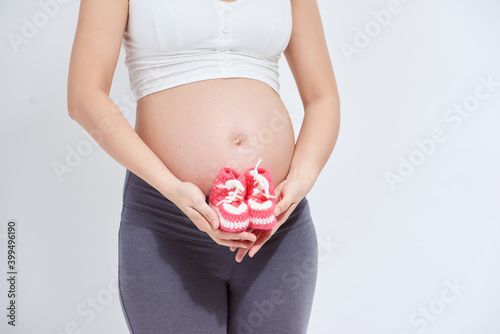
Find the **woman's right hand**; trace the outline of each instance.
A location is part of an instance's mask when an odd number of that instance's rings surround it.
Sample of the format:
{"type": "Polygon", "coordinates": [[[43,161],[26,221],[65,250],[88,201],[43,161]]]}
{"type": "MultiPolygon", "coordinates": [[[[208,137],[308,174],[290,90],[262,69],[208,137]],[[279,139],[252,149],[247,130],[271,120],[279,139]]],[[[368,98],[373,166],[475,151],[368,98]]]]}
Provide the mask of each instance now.
{"type": "Polygon", "coordinates": [[[183,211],[199,230],[206,233],[219,245],[235,248],[249,248],[255,242],[256,238],[255,234],[245,231],[237,233],[224,231],[219,229],[219,222],[217,213],[207,204],[205,195],[195,184],[188,182],[181,182],[174,191],[174,195],[169,198],[177,207],[183,211]]]}

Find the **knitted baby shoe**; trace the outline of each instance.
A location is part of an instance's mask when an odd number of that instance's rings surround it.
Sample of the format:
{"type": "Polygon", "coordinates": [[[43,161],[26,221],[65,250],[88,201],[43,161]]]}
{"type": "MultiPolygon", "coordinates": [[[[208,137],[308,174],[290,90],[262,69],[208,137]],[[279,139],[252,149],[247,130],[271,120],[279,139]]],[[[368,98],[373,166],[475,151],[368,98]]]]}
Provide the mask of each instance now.
{"type": "Polygon", "coordinates": [[[247,184],[247,194],[246,199],[249,210],[249,228],[267,230],[273,228],[277,222],[274,212],[276,201],[271,173],[270,171],[264,168],[258,167],[262,159],[259,159],[255,167],[247,169],[244,174],[247,184]]]}
{"type": "Polygon", "coordinates": [[[249,224],[249,212],[248,207],[245,201],[246,189],[246,183],[244,175],[233,169],[228,167],[222,167],[212,186],[211,192],[209,196],[209,202],[214,209],[218,214],[220,223],[219,228],[224,231],[235,232],[245,231],[249,224]]]}

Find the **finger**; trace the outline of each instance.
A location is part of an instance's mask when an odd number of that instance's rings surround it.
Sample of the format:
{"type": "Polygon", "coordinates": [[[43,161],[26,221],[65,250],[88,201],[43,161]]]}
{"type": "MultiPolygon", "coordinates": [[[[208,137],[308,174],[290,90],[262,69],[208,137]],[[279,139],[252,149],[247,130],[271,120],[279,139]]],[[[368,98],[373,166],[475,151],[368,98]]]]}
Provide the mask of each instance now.
{"type": "Polygon", "coordinates": [[[248,247],[247,249],[241,248],[240,248],[237,253],[235,259],[237,262],[241,262],[243,259],[248,250],[248,247]]]}
{"type": "Polygon", "coordinates": [[[218,215],[214,208],[210,205],[203,201],[197,208],[193,208],[195,209],[201,213],[207,221],[211,224],[214,229],[218,229],[219,225],[219,222],[218,215]]]}
{"type": "MultiPolygon", "coordinates": [[[[247,232],[251,233],[255,230],[252,228],[248,227],[246,231],[247,232]]],[[[234,247],[230,247],[231,252],[233,252],[237,249],[234,247]]],[[[256,236],[256,240],[258,238],[257,234],[256,236]]],[[[247,248],[249,248],[248,246],[247,248]]],[[[253,242],[252,243],[253,245],[253,242]]]]}
{"type": "Polygon", "coordinates": [[[213,232],[214,231],[213,227],[200,212],[195,209],[191,207],[188,207],[186,214],[190,220],[194,223],[199,230],[207,233],[211,231],[213,232]]]}
{"type": "Polygon", "coordinates": [[[279,200],[281,193],[283,187],[287,181],[288,180],[285,180],[282,182],[277,186],[276,186],[274,190],[275,190],[275,197],[277,201],[279,200]]]}
{"type": "Polygon", "coordinates": [[[212,225],[206,220],[205,216],[202,216],[200,212],[190,206],[188,209],[188,218],[197,226],[199,230],[204,232],[208,234],[217,244],[229,247],[240,248],[249,248],[256,238],[254,234],[247,232],[237,233],[229,232],[225,232],[219,229],[214,229],[212,225]]]}
{"type": "Polygon", "coordinates": [[[214,241],[219,245],[228,247],[236,249],[238,248],[243,249],[248,249],[252,244],[252,242],[239,240],[231,240],[221,239],[215,236],[213,236],[209,234],[214,241]]]}
{"type": "Polygon", "coordinates": [[[256,236],[256,241],[258,240],[264,231],[265,230],[257,230],[255,234],[256,236]]]}
{"type": "Polygon", "coordinates": [[[285,184],[284,180],[275,190],[275,191],[277,203],[275,207],[274,212],[275,216],[278,216],[288,208],[290,204],[289,196],[287,194],[283,189],[285,184]]]}
{"type": "Polygon", "coordinates": [[[295,204],[294,203],[293,199],[290,197],[285,195],[282,199],[282,200],[277,203],[275,208],[274,211],[275,216],[277,217],[281,214],[289,209],[291,205],[295,204]]]}
{"type": "Polygon", "coordinates": [[[277,217],[277,221],[276,225],[279,226],[286,222],[286,221],[289,217],[293,211],[294,211],[298,204],[297,202],[296,202],[291,205],[290,205],[286,211],[281,213],[281,215],[277,217]]]}
{"type": "Polygon", "coordinates": [[[253,257],[256,253],[269,239],[273,234],[275,232],[275,228],[271,230],[264,230],[259,237],[259,239],[247,250],[250,257],[253,257]]]}
{"type": "Polygon", "coordinates": [[[246,240],[252,242],[254,242],[257,238],[255,234],[250,232],[245,231],[241,232],[230,232],[224,231],[220,229],[217,229],[213,234],[219,238],[227,240],[246,240]]]}
{"type": "MultiPolygon", "coordinates": [[[[254,242],[246,249],[240,249],[237,254],[235,258],[237,262],[241,262],[248,251],[252,246],[252,245],[256,243],[254,242]]],[[[255,230],[256,240],[256,241],[259,240],[260,237],[263,232],[263,230],[255,230]]]]}

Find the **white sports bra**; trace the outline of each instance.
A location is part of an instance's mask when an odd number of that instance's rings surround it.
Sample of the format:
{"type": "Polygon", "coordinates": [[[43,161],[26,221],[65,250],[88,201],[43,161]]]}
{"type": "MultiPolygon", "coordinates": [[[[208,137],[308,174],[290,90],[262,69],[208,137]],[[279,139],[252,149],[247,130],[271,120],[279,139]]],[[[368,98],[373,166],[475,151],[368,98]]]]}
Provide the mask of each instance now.
{"type": "Polygon", "coordinates": [[[242,77],[255,79],[265,82],[279,94],[279,81],[278,62],[290,39],[292,26],[291,0],[237,0],[230,2],[219,0],[129,0],[129,16],[123,39],[126,55],[124,63],[128,67],[131,89],[136,100],[152,93],[187,83],[216,78],[231,78],[242,77]]]}

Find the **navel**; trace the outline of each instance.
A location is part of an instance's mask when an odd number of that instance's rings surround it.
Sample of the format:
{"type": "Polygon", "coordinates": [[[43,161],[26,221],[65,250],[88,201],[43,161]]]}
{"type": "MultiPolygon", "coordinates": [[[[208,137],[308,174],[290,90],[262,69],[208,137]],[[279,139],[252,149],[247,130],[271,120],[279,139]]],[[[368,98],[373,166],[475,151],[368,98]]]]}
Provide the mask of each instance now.
{"type": "Polygon", "coordinates": [[[236,146],[242,146],[244,143],[246,139],[245,137],[247,137],[242,133],[235,133],[237,134],[233,134],[231,138],[232,144],[234,144],[236,146]]]}

